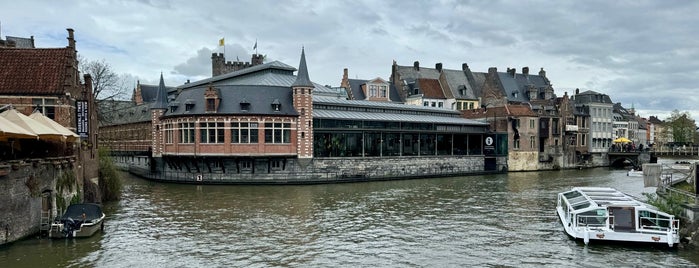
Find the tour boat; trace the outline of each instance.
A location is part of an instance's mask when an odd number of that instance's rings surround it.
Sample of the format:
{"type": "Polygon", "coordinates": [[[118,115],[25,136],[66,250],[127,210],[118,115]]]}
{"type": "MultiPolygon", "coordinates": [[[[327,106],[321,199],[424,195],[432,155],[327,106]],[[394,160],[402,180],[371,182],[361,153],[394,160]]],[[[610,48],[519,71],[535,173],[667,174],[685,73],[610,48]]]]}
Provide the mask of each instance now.
{"type": "Polygon", "coordinates": [[[667,244],[670,248],[679,243],[679,220],[672,215],[663,212],[652,206],[639,201],[632,197],[613,188],[603,187],[576,187],[568,191],[558,194],[557,205],[557,213],[566,233],[575,239],[582,239],[586,245],[591,241],[605,241],[662,244],[667,244]]]}
{"type": "Polygon", "coordinates": [[[103,229],[104,223],[105,215],[99,205],[86,203],[87,204],[74,204],[69,206],[64,214],[51,225],[49,232],[49,238],[56,238],[90,237],[95,233],[103,229]]]}

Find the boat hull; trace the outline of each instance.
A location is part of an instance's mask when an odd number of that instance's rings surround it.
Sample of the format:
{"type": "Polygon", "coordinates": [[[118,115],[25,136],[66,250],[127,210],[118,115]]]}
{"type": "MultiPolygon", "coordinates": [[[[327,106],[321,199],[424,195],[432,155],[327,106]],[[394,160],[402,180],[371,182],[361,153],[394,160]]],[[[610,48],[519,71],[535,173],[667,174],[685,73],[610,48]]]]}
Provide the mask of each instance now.
{"type": "Polygon", "coordinates": [[[104,214],[99,220],[87,223],[81,223],[79,228],[70,228],[67,224],[61,223],[53,223],[49,231],[49,238],[76,238],[91,237],[96,233],[103,230],[104,224],[104,214]]]}

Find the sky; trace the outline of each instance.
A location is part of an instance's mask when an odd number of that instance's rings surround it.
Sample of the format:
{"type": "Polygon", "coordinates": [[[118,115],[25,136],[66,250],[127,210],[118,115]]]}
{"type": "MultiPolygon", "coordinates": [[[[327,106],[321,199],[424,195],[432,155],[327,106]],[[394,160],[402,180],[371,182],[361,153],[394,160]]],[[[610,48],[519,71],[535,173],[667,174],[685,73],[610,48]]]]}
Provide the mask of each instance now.
{"type": "Polygon", "coordinates": [[[503,72],[508,68],[529,67],[535,74],[543,67],[558,96],[574,93],[576,88],[604,93],[627,108],[634,108],[641,117],[656,116],[664,120],[675,110],[689,113],[694,120],[699,118],[699,1],[658,1],[490,1],[383,1],[379,0],[313,1],[246,0],[214,1],[147,0],[133,1],[100,0],[94,1],[23,1],[0,1],[0,36],[34,37],[36,47],[66,47],[67,28],[74,28],[78,53],[87,60],[103,60],[131,83],[157,84],[162,71],[167,86],[178,86],[189,80],[194,81],[211,77],[211,53],[224,53],[227,61],[250,61],[256,43],[258,53],[266,56],[266,62],[277,60],[298,68],[301,51],[304,47],[311,80],[322,85],[339,86],[345,68],[349,69],[349,77],[359,79],[390,78],[392,61],[407,67],[419,60],[421,66],[434,68],[436,63],[442,63],[445,69],[461,69],[462,63],[467,63],[473,72],[486,72],[492,66],[503,72]],[[220,38],[225,38],[225,47],[218,46],[220,38]]]}

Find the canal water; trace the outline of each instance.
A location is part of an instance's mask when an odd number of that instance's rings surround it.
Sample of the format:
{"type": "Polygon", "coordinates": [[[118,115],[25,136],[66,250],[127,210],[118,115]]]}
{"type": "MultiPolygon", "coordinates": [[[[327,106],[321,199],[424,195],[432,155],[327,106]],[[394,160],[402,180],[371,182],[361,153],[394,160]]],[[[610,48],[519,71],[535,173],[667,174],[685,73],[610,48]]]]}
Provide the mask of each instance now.
{"type": "Polygon", "coordinates": [[[201,186],[155,183],[126,175],[123,197],[121,201],[104,205],[107,218],[104,232],[85,239],[51,240],[44,238],[30,238],[0,248],[0,267],[469,267],[474,266],[523,267],[695,267],[699,262],[696,250],[592,244],[587,246],[566,236],[555,214],[556,194],[575,186],[611,186],[643,199],[643,192],[653,192],[655,188],[643,188],[642,177],[629,177],[624,170],[597,169],[517,173],[493,175],[341,184],[294,186],[201,186]]]}

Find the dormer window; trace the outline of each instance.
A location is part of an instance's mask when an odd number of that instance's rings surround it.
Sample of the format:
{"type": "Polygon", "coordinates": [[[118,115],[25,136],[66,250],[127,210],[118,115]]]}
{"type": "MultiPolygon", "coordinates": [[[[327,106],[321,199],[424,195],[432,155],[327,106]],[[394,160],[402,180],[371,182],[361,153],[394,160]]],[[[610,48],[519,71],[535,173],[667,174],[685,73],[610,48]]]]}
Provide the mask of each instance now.
{"type": "Polygon", "coordinates": [[[179,103],[180,102],[172,101],[169,103],[169,107],[170,113],[174,113],[177,109],[179,105],[179,103]]]}
{"type": "Polygon", "coordinates": [[[218,108],[220,101],[218,89],[215,88],[210,84],[207,88],[204,93],[204,97],[206,102],[206,112],[214,112],[218,111],[218,108]]]}
{"type": "Polygon", "coordinates": [[[185,103],[185,111],[189,111],[193,110],[195,104],[194,100],[190,99],[187,99],[185,103]]]}
{"type": "Polygon", "coordinates": [[[206,108],[207,112],[211,112],[216,111],[215,99],[211,98],[207,98],[206,101],[206,108]]]}
{"type": "Polygon", "coordinates": [[[271,104],[273,110],[276,112],[280,111],[281,107],[281,104],[278,99],[275,99],[271,104]]]}
{"type": "Polygon", "coordinates": [[[250,103],[245,99],[243,99],[240,103],[240,109],[243,111],[249,111],[250,107],[250,103]]]}

